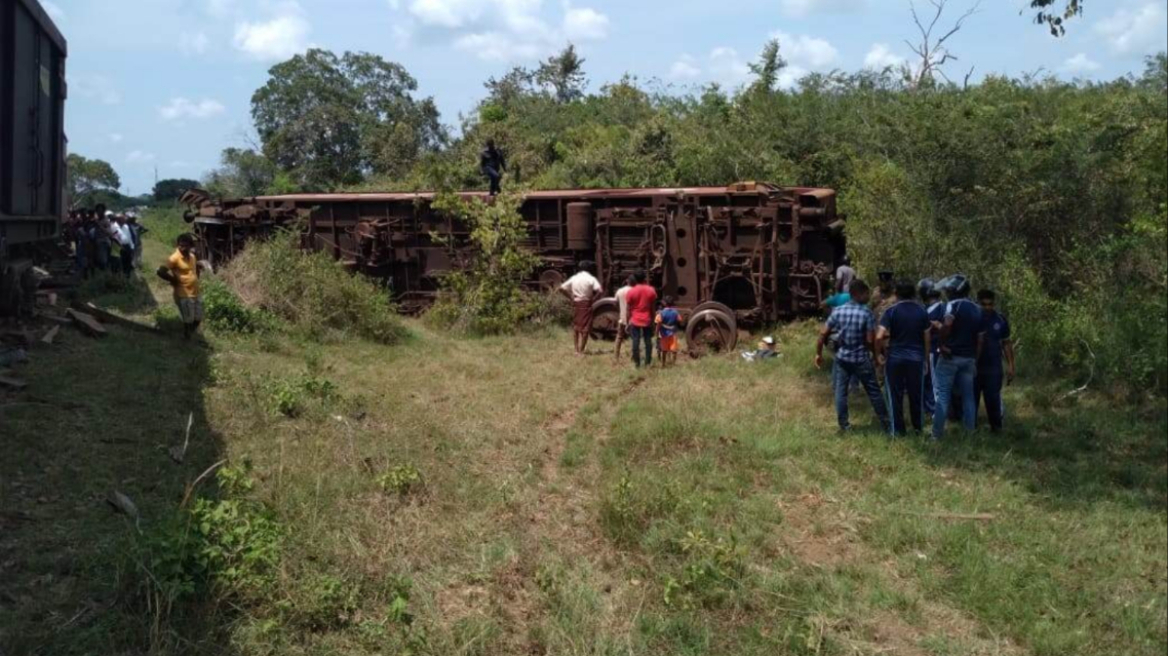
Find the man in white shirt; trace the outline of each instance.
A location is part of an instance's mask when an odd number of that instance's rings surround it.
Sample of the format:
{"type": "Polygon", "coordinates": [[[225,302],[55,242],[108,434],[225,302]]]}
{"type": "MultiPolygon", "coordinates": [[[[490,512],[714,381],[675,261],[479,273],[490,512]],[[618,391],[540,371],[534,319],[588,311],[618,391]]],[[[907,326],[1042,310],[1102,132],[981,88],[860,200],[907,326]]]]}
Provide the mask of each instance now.
{"type": "Polygon", "coordinates": [[[624,285],[615,294],[619,308],[619,315],[615,349],[615,359],[619,361],[620,359],[623,342],[628,332],[628,309],[627,296],[629,291],[635,283],[633,277],[629,276],[624,285]]]}
{"type": "Polygon", "coordinates": [[[130,227],[127,223],[125,214],[119,214],[115,216],[115,222],[111,227],[111,233],[119,245],[121,266],[123,274],[127,277],[131,276],[133,269],[134,243],[134,238],[130,227]]]}
{"type": "Polygon", "coordinates": [[[592,273],[595,268],[595,263],[585,260],[578,265],[578,272],[561,285],[560,290],[573,304],[574,314],[573,326],[574,332],[575,351],[577,356],[584,356],[591,329],[594,301],[599,298],[603,290],[599,282],[592,273]]]}

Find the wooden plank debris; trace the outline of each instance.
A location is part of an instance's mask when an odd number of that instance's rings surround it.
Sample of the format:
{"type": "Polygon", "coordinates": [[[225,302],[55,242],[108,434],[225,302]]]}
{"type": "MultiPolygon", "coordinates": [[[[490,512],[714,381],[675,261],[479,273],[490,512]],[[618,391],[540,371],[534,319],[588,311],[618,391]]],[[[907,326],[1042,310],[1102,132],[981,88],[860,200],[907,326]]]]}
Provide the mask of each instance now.
{"type": "Polygon", "coordinates": [[[105,337],[109,332],[92,316],[82,312],[72,309],[68,309],[66,314],[74,323],[83,332],[92,337],[105,337]]]}
{"type": "Polygon", "coordinates": [[[27,387],[27,383],[23,380],[6,376],[0,376],[0,387],[10,388],[16,390],[22,390],[27,387]]]}
{"type": "Polygon", "coordinates": [[[136,331],[152,333],[156,333],[159,331],[154,327],[139,323],[112,313],[97,306],[92,303],[82,303],[78,302],[73,304],[73,308],[78,311],[94,316],[103,323],[114,324],[136,331]]]}
{"type": "Polygon", "coordinates": [[[41,339],[41,343],[48,345],[52,345],[56,336],[59,333],[60,327],[59,325],[53,325],[41,339]]]}

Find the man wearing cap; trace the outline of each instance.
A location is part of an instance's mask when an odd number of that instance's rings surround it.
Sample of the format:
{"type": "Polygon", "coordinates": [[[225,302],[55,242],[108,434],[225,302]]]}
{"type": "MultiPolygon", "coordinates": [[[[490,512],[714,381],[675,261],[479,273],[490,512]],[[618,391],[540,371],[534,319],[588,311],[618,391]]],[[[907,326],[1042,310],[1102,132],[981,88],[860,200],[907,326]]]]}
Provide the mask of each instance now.
{"type": "Polygon", "coordinates": [[[876,376],[871,355],[874,347],[877,324],[875,316],[867,304],[870,296],[870,289],[866,283],[858,279],[852,282],[849,292],[852,300],[845,305],[834,310],[822,328],[816,345],[815,366],[821,370],[823,363],[823,348],[832,332],[838,334],[838,346],[833,365],[833,377],[834,395],[838,423],[841,431],[849,431],[848,392],[853,379],[857,379],[864,388],[885,432],[890,429],[887,410],[876,376]]]}
{"type": "Polygon", "coordinates": [[[575,351],[576,356],[584,356],[591,330],[593,315],[593,304],[602,292],[602,286],[592,273],[595,267],[593,262],[585,260],[579,263],[578,272],[561,285],[560,290],[573,304],[574,312],[573,322],[575,351]]]}
{"type": "Polygon", "coordinates": [[[932,439],[939,440],[943,438],[951,400],[955,392],[960,392],[962,406],[962,422],[965,429],[971,431],[975,429],[977,408],[975,395],[975,382],[981,339],[983,318],[981,309],[969,297],[971,284],[964,275],[958,274],[945,279],[939,284],[947,299],[940,328],[941,354],[934,372],[936,389],[936,406],[933,420],[932,439]]]}

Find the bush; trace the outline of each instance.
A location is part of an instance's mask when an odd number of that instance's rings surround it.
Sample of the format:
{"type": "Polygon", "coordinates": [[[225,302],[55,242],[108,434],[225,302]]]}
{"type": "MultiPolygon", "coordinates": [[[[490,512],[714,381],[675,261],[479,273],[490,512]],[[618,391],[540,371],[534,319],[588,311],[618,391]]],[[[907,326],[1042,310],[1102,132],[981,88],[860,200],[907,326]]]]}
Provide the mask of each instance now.
{"type": "Polygon", "coordinates": [[[466,201],[452,194],[438,196],[434,203],[436,209],[455,215],[469,228],[473,255],[469,268],[448,273],[442,280],[442,292],[427,316],[435,324],[461,332],[480,335],[498,334],[514,332],[518,327],[542,316],[545,304],[539,295],[526,290],[523,285],[540,260],[522,245],[528,234],[526,224],[518,211],[523,196],[516,194],[502,194],[489,204],[478,198],[466,201]]]}
{"type": "Polygon", "coordinates": [[[199,284],[204,310],[204,316],[207,326],[216,331],[247,334],[265,333],[274,330],[278,324],[278,320],[272,315],[264,310],[247,306],[221,279],[214,277],[204,277],[199,284]]]}
{"type": "Polygon", "coordinates": [[[396,343],[405,336],[405,331],[385,290],[366,278],[352,275],[326,254],[301,251],[298,230],[281,231],[266,241],[253,243],[224,269],[223,276],[246,305],[264,310],[282,319],[315,341],[352,334],[384,344],[396,343]]]}

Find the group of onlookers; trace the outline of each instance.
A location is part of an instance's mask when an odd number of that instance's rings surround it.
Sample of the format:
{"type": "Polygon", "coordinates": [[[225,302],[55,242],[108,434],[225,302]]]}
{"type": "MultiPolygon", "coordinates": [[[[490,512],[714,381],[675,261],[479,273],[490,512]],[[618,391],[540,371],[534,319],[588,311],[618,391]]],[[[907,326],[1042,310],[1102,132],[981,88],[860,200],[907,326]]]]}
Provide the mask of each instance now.
{"type": "Polygon", "coordinates": [[[134,270],[141,267],[142,247],[142,235],[148,231],[139,221],[135,212],[117,213],[108,211],[104,205],[99,204],[92,208],[71,209],[63,225],[63,234],[74,249],[76,271],[86,279],[100,271],[119,273],[129,277],[134,270]]]}
{"type": "MultiPolygon", "coordinates": [[[[658,300],[658,292],[648,281],[648,275],[642,271],[629,276],[615,294],[619,314],[616,338],[615,358],[619,360],[625,338],[631,339],[632,359],[636,367],[652,365],[655,339],[662,366],[675,365],[679,346],[678,334],[682,320],[674,298],[668,295],[658,300]]],[[[562,284],[559,291],[572,302],[575,351],[577,356],[583,356],[593,328],[593,312],[595,303],[603,294],[602,286],[595,276],[595,263],[584,261],[579,264],[577,273],[562,284]]]]}
{"type": "Polygon", "coordinates": [[[864,388],[883,427],[893,435],[905,435],[909,423],[918,433],[925,428],[925,415],[932,415],[931,437],[942,439],[947,421],[959,418],[966,430],[974,430],[983,398],[990,431],[999,432],[1003,424],[1002,386],[1015,378],[1015,362],[1009,322],[996,308],[996,293],[988,288],[978,291],[976,304],[970,297],[972,288],[969,278],[959,273],[937,282],[931,279],[894,281],[892,272],[879,271],[880,286],[873,292],[846,260],[836,271],[836,293],[824,302],[832,311],[820,332],[815,359],[816,367],[822,367],[824,346],[831,345],[834,350],[833,381],[837,417],[841,430],[849,430],[848,392],[857,383],[864,388]],[[907,425],[903,409],[906,397],[909,409],[907,425]]]}

